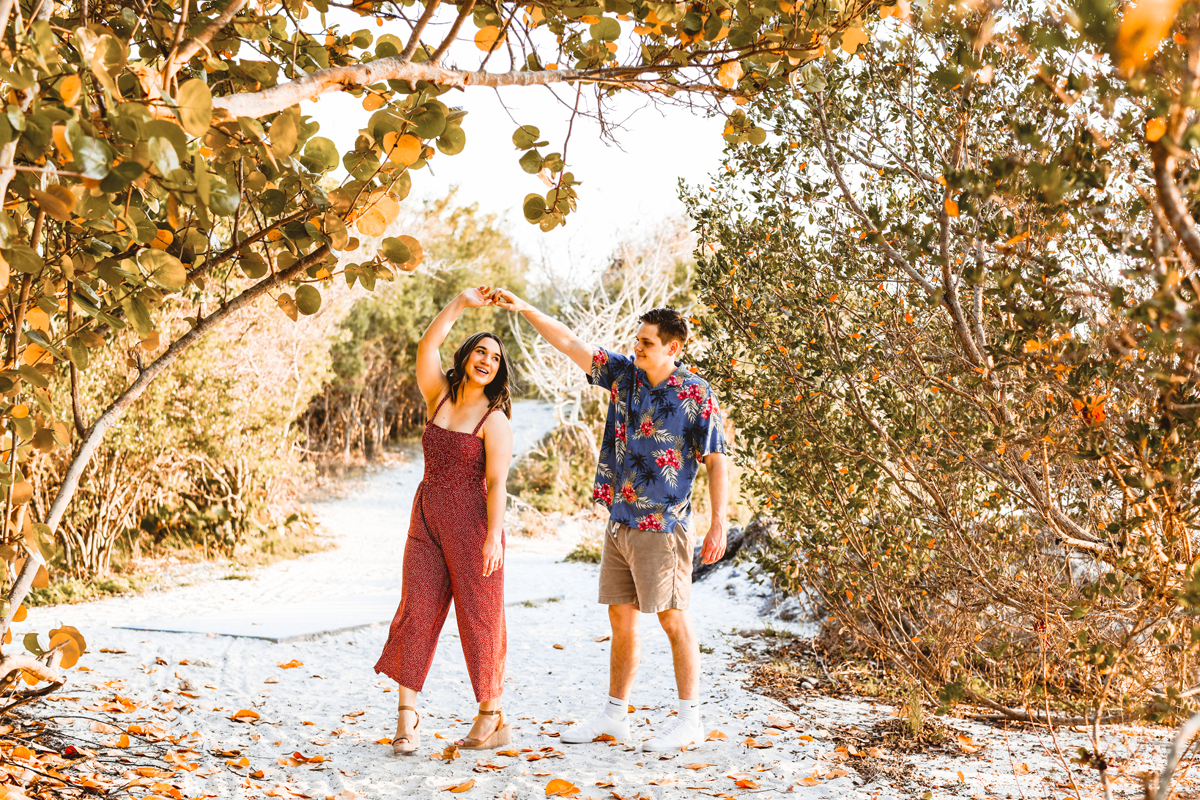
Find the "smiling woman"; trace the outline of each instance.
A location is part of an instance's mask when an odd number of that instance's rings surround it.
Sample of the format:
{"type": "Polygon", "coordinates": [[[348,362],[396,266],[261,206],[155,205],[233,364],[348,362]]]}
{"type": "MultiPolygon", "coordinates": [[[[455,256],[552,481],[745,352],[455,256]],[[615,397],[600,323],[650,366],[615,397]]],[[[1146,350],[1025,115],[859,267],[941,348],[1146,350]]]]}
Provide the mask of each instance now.
{"type": "Polygon", "coordinates": [[[451,599],[454,603],[465,658],[480,712],[468,737],[456,743],[463,749],[493,749],[508,743],[511,735],[500,707],[507,647],[504,607],[504,514],[507,502],[506,480],[512,453],[511,407],[508,362],[502,342],[493,334],[481,331],[468,338],[456,351],[452,368],[443,373],[438,350],[463,310],[490,305],[488,286],[463,291],[438,314],[421,339],[417,359],[417,381],[430,413],[422,441],[426,474],[416,493],[405,549],[401,600],[376,669],[399,682],[399,718],[392,748],[397,755],[413,755],[420,745],[419,716],[414,705],[430,668],[451,599]]]}

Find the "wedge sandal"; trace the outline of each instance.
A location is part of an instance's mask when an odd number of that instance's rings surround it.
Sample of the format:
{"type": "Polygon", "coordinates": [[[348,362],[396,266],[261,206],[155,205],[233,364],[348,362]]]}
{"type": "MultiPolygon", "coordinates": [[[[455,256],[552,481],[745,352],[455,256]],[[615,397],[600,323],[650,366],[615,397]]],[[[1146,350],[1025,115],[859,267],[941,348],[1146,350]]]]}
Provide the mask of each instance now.
{"type": "Polygon", "coordinates": [[[503,708],[487,711],[480,711],[479,715],[500,715],[499,722],[495,730],[487,737],[481,740],[470,737],[461,740],[455,744],[462,750],[493,750],[510,744],[512,739],[512,730],[510,725],[506,724],[503,714],[503,708]]]}

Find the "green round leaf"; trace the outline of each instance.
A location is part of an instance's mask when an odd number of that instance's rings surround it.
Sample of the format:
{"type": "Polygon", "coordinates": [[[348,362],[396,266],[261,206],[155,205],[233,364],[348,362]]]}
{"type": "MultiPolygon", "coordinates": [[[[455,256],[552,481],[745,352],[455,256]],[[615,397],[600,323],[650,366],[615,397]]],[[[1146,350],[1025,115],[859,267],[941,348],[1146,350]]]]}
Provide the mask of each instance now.
{"type": "Polygon", "coordinates": [[[411,252],[407,245],[396,237],[386,237],[381,244],[381,251],[387,259],[398,264],[403,264],[409,261],[411,257],[411,252]]]}
{"type": "Polygon", "coordinates": [[[527,150],[533,147],[540,137],[540,132],[538,128],[534,126],[520,126],[512,136],[512,141],[517,148],[523,150],[527,150]]]}
{"type": "Polygon", "coordinates": [[[303,284],[296,289],[295,296],[295,300],[296,306],[300,313],[306,315],[311,315],[316,313],[320,308],[322,300],[319,290],[311,284],[303,284]]]}
{"type": "Polygon", "coordinates": [[[543,197],[535,193],[527,195],[523,203],[522,210],[525,217],[529,222],[534,223],[538,222],[545,214],[545,202],[543,197]]]}
{"type": "Polygon", "coordinates": [[[205,82],[199,79],[193,79],[185,82],[180,86],[177,98],[178,108],[178,113],[183,129],[193,136],[199,137],[206,134],[210,126],[212,114],[212,96],[211,91],[205,82]]]}
{"type": "Polygon", "coordinates": [[[187,279],[187,268],[177,258],[162,250],[148,248],[139,252],[137,259],[139,266],[147,272],[150,281],[165,289],[172,290],[182,289],[187,279]]]}
{"type": "Polygon", "coordinates": [[[306,144],[302,162],[314,172],[326,172],[338,166],[339,162],[338,152],[335,144],[330,140],[324,137],[315,137],[306,144]]]}
{"type": "Polygon", "coordinates": [[[466,139],[465,133],[461,127],[454,125],[448,125],[442,135],[437,140],[437,146],[440,151],[447,155],[456,155],[462,152],[465,147],[466,139]]]}
{"type": "Polygon", "coordinates": [[[766,139],[766,132],[763,128],[755,126],[748,133],[748,138],[751,145],[760,145],[764,143],[766,139]]]}
{"type": "Polygon", "coordinates": [[[255,253],[250,252],[239,257],[238,262],[239,266],[244,274],[251,279],[257,279],[263,277],[268,272],[268,265],[262,257],[255,253]]]}
{"type": "Polygon", "coordinates": [[[621,31],[620,23],[615,18],[605,17],[598,22],[590,26],[590,31],[593,37],[597,40],[607,42],[616,40],[620,37],[621,31]]]}
{"type": "Polygon", "coordinates": [[[522,169],[529,174],[536,174],[542,169],[543,163],[543,157],[535,150],[530,150],[520,158],[519,163],[522,169]]]}
{"type": "Polygon", "coordinates": [[[211,211],[219,216],[228,216],[233,214],[240,202],[240,197],[235,189],[220,181],[213,181],[210,190],[209,207],[211,211]]]}
{"type": "Polygon", "coordinates": [[[432,139],[441,135],[445,129],[447,108],[439,102],[432,101],[416,108],[409,118],[410,124],[408,132],[422,139],[432,139]]]}

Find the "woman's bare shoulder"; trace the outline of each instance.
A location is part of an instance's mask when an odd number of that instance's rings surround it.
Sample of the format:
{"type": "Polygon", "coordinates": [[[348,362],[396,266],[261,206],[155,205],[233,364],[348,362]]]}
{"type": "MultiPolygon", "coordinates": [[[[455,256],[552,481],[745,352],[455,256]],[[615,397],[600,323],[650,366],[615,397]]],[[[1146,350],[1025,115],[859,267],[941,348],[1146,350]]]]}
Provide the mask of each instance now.
{"type": "Polygon", "coordinates": [[[502,409],[495,409],[487,418],[484,424],[483,429],[485,436],[490,434],[507,435],[511,436],[511,423],[509,419],[502,409]]]}

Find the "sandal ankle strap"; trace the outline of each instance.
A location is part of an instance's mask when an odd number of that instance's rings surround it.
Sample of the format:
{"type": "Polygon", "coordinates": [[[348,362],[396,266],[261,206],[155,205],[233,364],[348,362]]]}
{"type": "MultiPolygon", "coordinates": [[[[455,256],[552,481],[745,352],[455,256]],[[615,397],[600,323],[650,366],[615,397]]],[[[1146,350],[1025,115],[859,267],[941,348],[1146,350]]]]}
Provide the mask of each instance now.
{"type": "Polygon", "coordinates": [[[503,713],[503,707],[492,710],[480,710],[478,714],[485,715],[495,715],[503,713]]]}

